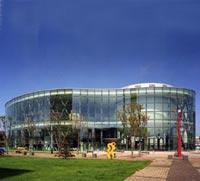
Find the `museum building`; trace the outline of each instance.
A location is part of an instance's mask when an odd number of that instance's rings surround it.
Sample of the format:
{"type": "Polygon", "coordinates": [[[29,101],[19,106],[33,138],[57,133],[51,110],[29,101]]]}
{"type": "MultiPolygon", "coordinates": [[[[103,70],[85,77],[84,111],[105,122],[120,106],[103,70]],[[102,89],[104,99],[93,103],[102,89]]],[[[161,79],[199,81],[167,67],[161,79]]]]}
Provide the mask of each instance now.
{"type": "MultiPolygon", "coordinates": [[[[56,150],[56,139],[50,129],[52,128],[52,114],[59,113],[59,123],[64,127],[72,126],[79,129],[80,143],[81,150],[105,150],[108,140],[116,140],[118,150],[126,150],[130,149],[130,138],[123,131],[121,122],[116,114],[118,110],[123,110],[126,105],[131,104],[142,104],[144,108],[142,112],[148,116],[148,120],[146,126],[149,135],[142,141],[143,146],[142,148],[148,150],[175,150],[177,143],[177,110],[182,109],[181,131],[182,139],[182,148],[186,150],[191,149],[195,149],[195,91],[185,88],[178,88],[167,84],[157,83],[143,83],[141,84],[135,84],[120,88],[99,89],[85,88],[78,89],[68,88],[47,90],[30,93],[17,97],[9,101],[5,104],[6,112],[6,119],[10,135],[13,140],[13,146],[26,146],[29,144],[24,130],[27,125],[27,120],[31,120],[34,124],[34,130],[33,141],[35,149],[49,149],[52,145],[56,150]]],[[[142,140],[135,139],[135,149],[138,149],[138,144],[142,140]]],[[[76,148],[78,144],[75,138],[72,147],[76,148]]],[[[54,121],[53,126],[56,124],[54,121]]]]}

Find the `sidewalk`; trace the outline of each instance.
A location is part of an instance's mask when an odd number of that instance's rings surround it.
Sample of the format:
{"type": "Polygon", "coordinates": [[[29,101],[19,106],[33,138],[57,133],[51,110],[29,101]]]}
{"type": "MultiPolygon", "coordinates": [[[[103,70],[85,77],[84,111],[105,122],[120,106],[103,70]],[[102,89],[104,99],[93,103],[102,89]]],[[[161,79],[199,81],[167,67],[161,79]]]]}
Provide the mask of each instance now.
{"type": "MultiPolygon", "coordinates": [[[[154,154],[155,157],[152,163],[147,167],[137,172],[126,179],[123,181],[147,181],[145,180],[152,181],[189,181],[187,180],[194,181],[199,181],[200,179],[200,153],[188,153],[188,152],[183,155],[188,155],[189,159],[190,160],[184,160],[176,158],[170,159],[168,159],[168,155],[160,155],[163,153],[155,155],[154,154]]],[[[145,159],[145,155],[144,158],[142,159],[145,159]]]]}
{"type": "Polygon", "coordinates": [[[197,170],[191,163],[191,161],[187,160],[178,160],[174,159],[169,172],[168,174],[167,181],[180,181],[178,180],[185,181],[200,181],[200,174],[197,170]]]}
{"type": "Polygon", "coordinates": [[[142,170],[139,171],[134,174],[123,181],[147,181],[145,180],[152,181],[163,181],[167,179],[167,176],[170,169],[171,163],[172,165],[172,160],[162,159],[155,159],[151,164],[142,170]]]}

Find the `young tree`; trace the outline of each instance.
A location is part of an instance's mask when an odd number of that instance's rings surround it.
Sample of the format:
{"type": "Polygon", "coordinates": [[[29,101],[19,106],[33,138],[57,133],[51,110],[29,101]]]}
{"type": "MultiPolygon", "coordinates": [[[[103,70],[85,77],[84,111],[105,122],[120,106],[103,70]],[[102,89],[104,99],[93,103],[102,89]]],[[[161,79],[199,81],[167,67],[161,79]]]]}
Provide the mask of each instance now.
{"type": "Polygon", "coordinates": [[[72,123],[70,124],[72,124],[72,128],[76,135],[77,132],[77,153],[79,153],[80,149],[81,136],[83,129],[84,128],[86,123],[85,124],[82,118],[81,118],[79,114],[71,112],[70,116],[71,118],[72,123]]]}
{"type": "Polygon", "coordinates": [[[9,147],[13,147],[14,146],[13,139],[12,127],[13,125],[13,117],[9,116],[8,117],[7,121],[8,119],[8,143],[9,147]]]}
{"type": "Polygon", "coordinates": [[[32,153],[33,151],[33,145],[34,133],[36,128],[35,127],[35,122],[31,119],[29,117],[25,117],[24,125],[24,129],[26,130],[28,134],[29,144],[29,152],[32,153]]]}
{"type": "Polygon", "coordinates": [[[49,130],[48,128],[51,137],[52,137],[51,143],[52,145],[53,138],[54,136],[58,151],[58,156],[64,156],[65,158],[69,156],[71,156],[70,150],[71,142],[73,136],[72,125],[63,125],[62,118],[62,113],[58,112],[51,111],[50,121],[50,125],[49,130]]]}
{"type": "Polygon", "coordinates": [[[51,150],[53,146],[53,137],[55,137],[55,139],[58,151],[58,155],[61,155],[62,147],[62,134],[61,130],[62,132],[61,117],[61,113],[59,112],[51,112],[50,117],[50,128],[51,144],[51,150]]]}
{"type": "MultiPolygon", "coordinates": [[[[7,154],[8,152],[8,146],[7,142],[6,129],[6,121],[5,116],[0,116],[0,147],[3,146],[5,146],[7,149],[7,154]]],[[[0,156],[1,154],[1,149],[0,151],[0,156]]]]}
{"type": "Polygon", "coordinates": [[[14,145],[12,129],[13,123],[14,122],[12,117],[10,116],[7,117],[7,118],[4,116],[0,116],[1,122],[2,120],[3,125],[6,135],[6,143],[7,147],[13,147],[14,145]]]}
{"type": "Polygon", "coordinates": [[[147,131],[145,127],[148,119],[150,119],[141,111],[144,109],[142,104],[135,104],[131,103],[126,105],[123,110],[118,110],[117,112],[117,116],[120,120],[121,121],[124,133],[129,135],[130,136],[131,146],[131,154],[133,157],[133,151],[135,139],[135,137],[138,137],[139,139],[139,151],[141,151],[141,140],[146,134],[147,136],[147,131]]]}

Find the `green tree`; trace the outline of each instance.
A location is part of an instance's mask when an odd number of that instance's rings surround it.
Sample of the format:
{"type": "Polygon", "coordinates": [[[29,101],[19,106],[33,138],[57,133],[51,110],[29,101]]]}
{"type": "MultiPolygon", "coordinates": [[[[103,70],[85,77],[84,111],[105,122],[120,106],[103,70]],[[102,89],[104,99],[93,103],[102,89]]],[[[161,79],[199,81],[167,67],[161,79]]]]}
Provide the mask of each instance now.
{"type": "Polygon", "coordinates": [[[146,126],[147,120],[149,119],[147,115],[143,112],[142,111],[144,108],[142,104],[130,103],[132,104],[128,104],[121,110],[117,110],[117,116],[120,120],[122,124],[123,130],[125,134],[125,135],[130,136],[131,146],[131,154],[133,157],[133,152],[135,140],[135,137],[139,138],[139,154],[141,150],[141,139],[147,136],[148,134],[148,132],[146,126]]]}

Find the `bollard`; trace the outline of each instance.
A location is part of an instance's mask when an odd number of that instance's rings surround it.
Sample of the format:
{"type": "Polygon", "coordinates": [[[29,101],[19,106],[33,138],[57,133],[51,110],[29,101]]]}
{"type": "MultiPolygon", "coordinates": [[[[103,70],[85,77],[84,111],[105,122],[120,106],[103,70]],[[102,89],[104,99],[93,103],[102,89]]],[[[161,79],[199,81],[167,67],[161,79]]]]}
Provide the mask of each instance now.
{"type": "Polygon", "coordinates": [[[93,158],[97,158],[97,154],[95,153],[93,153],[92,156],[93,158]]]}
{"type": "Polygon", "coordinates": [[[172,155],[168,155],[168,159],[172,159],[174,157],[172,155]]]}
{"type": "Polygon", "coordinates": [[[87,157],[87,154],[86,153],[82,153],[82,157],[87,157]]]}
{"type": "Polygon", "coordinates": [[[188,156],[186,155],[184,156],[183,154],[183,160],[188,160],[188,156]]]}

